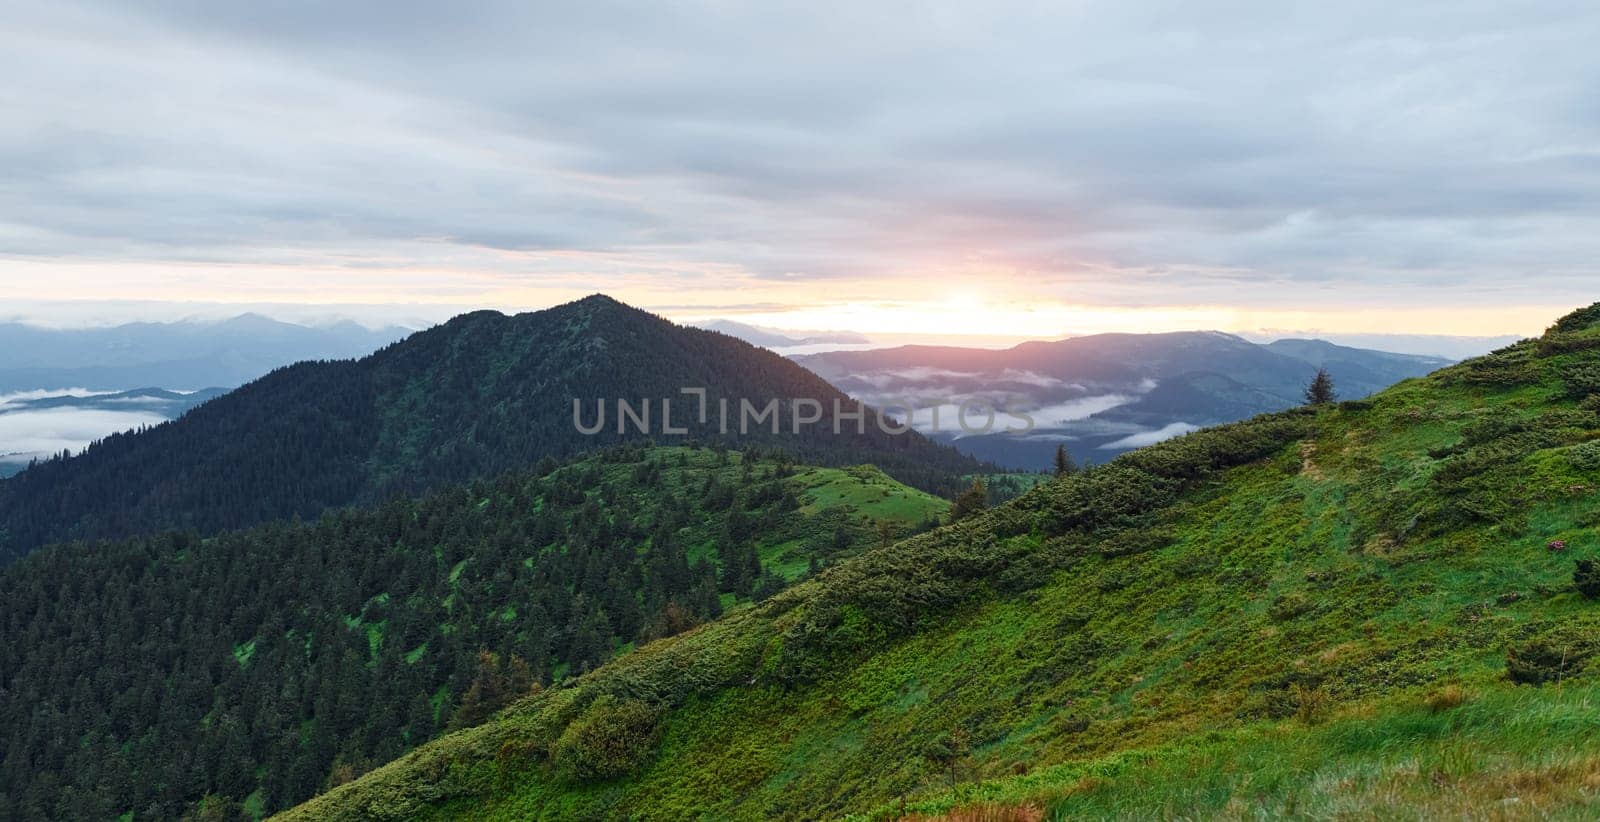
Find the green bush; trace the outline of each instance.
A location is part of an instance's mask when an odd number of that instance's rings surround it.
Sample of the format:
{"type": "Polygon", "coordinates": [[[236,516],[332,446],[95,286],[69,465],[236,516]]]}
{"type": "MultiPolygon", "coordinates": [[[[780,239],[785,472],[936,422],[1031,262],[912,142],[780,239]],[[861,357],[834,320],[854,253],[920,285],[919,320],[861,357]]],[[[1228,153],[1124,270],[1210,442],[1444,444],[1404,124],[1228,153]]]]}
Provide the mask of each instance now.
{"type": "Polygon", "coordinates": [[[1567,457],[1572,466],[1581,471],[1592,471],[1600,469],[1600,440],[1594,440],[1574,446],[1567,451],[1567,457]]]}
{"type": "Polygon", "coordinates": [[[1510,680],[1518,684],[1539,685],[1568,679],[1579,673],[1594,654],[1596,638],[1586,632],[1573,630],[1553,631],[1513,645],[1508,648],[1506,656],[1507,673],[1510,680]]]}
{"type": "Polygon", "coordinates": [[[1586,330],[1600,323],[1600,301],[1585,307],[1571,312],[1559,319],[1553,326],[1551,330],[1555,332],[1571,333],[1586,330]]]}
{"type": "Polygon", "coordinates": [[[618,777],[631,772],[648,759],[653,752],[657,736],[660,711],[641,700],[628,698],[619,699],[607,693],[595,699],[583,713],[566,728],[552,749],[552,761],[560,777],[572,781],[602,780],[618,777]]]}
{"type": "Polygon", "coordinates": [[[1572,398],[1581,400],[1596,394],[1600,394],[1600,364],[1585,361],[1569,364],[1561,369],[1560,376],[1566,387],[1567,395],[1572,398]]]}
{"type": "Polygon", "coordinates": [[[1268,614],[1271,619],[1277,622],[1282,622],[1297,618],[1311,612],[1314,608],[1314,604],[1304,592],[1293,591],[1278,597],[1269,605],[1268,614]]]}
{"type": "Polygon", "coordinates": [[[1600,563],[1593,559],[1578,559],[1575,563],[1573,579],[1575,588],[1586,598],[1593,599],[1600,597],[1600,563]]]}

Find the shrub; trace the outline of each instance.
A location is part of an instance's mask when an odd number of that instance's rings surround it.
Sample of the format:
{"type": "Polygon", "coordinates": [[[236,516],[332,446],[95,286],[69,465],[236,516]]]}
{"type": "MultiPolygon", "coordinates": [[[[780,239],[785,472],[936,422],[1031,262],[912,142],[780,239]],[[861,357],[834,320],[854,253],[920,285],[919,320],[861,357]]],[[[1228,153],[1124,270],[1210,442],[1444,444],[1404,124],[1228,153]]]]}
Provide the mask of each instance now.
{"type": "Polygon", "coordinates": [[[1431,691],[1424,699],[1424,703],[1429,710],[1434,713],[1439,713],[1456,708],[1464,704],[1470,698],[1468,693],[1461,685],[1449,684],[1431,691]]]}
{"type": "Polygon", "coordinates": [[[1594,599],[1600,596],[1600,563],[1593,559],[1580,559],[1575,562],[1573,578],[1575,587],[1585,598],[1594,599]]]}
{"type": "Polygon", "coordinates": [[[1581,643],[1553,636],[1543,636],[1509,647],[1506,656],[1507,673],[1512,682],[1519,684],[1539,685],[1549,682],[1558,682],[1579,672],[1593,651],[1589,643],[1581,643]]]}
{"type": "Polygon", "coordinates": [[[1100,554],[1105,557],[1130,556],[1164,548],[1173,542],[1173,534],[1171,528],[1154,527],[1150,528],[1135,528],[1122,531],[1106,539],[1099,547],[1100,554]]]}
{"type": "Polygon", "coordinates": [[[1571,465],[1576,469],[1582,471],[1589,471],[1600,470],[1600,440],[1594,440],[1574,446],[1567,450],[1566,456],[1571,465]]]}
{"type": "Polygon", "coordinates": [[[1560,370],[1560,375],[1566,387],[1567,395],[1572,398],[1581,400],[1600,392],[1600,364],[1589,362],[1571,363],[1560,370]]]}
{"type": "Polygon", "coordinates": [[[552,760],[560,777],[573,781],[602,780],[625,775],[641,765],[653,752],[658,730],[660,710],[638,699],[619,699],[607,694],[595,699],[583,713],[566,728],[552,749],[552,760]]]}
{"type": "Polygon", "coordinates": [[[1289,685],[1289,693],[1294,702],[1296,718],[1306,725],[1317,724],[1326,713],[1331,700],[1322,688],[1307,686],[1297,681],[1289,685]]]}
{"type": "Polygon", "coordinates": [[[1495,388],[1507,388],[1534,383],[1539,380],[1540,372],[1527,363],[1504,362],[1487,359],[1474,362],[1466,371],[1462,378],[1467,384],[1495,388]]]}
{"type": "Polygon", "coordinates": [[[1586,307],[1575,310],[1562,317],[1553,325],[1552,330],[1556,332],[1576,332],[1586,330],[1600,322],[1600,301],[1586,307]]]}
{"type": "Polygon", "coordinates": [[[1307,595],[1298,591],[1293,591],[1277,597],[1269,606],[1268,614],[1271,619],[1277,622],[1281,622],[1293,619],[1308,613],[1313,610],[1313,603],[1307,595]]]}

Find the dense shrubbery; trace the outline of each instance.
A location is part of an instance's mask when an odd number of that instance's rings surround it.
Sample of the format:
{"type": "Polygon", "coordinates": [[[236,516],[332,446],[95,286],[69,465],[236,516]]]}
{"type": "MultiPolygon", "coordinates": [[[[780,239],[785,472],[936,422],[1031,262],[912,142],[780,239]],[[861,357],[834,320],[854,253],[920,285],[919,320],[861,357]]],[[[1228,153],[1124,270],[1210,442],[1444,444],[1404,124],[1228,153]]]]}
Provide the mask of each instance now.
{"type": "Polygon", "coordinates": [[[1584,362],[1569,363],[1560,370],[1560,376],[1565,386],[1568,396],[1574,399],[1581,400],[1591,395],[1600,394],[1600,363],[1584,362]]]}
{"type": "Polygon", "coordinates": [[[576,781],[614,778],[632,771],[653,752],[661,711],[639,699],[619,698],[604,693],[594,700],[563,732],[551,750],[552,763],[561,778],[576,781]]]}

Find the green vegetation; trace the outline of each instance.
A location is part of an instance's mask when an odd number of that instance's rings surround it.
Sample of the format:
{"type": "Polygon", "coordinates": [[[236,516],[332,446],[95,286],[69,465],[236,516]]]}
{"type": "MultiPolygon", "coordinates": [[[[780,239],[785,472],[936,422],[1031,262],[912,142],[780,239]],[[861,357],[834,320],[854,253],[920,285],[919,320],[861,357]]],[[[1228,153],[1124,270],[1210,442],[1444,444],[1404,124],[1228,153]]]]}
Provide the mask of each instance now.
{"type": "Polygon", "coordinates": [[[953,818],[1134,817],[1592,817],[1599,779],[1600,607],[1575,588],[1575,561],[1600,558],[1600,469],[1587,456],[1600,436],[1600,407],[1587,376],[1600,361],[1600,304],[1565,318],[1547,334],[1356,402],[1327,403],[1190,434],[1054,480],[958,523],[861,554],[762,602],[619,658],[587,675],[522,700],[489,722],[442,738],[284,815],[296,819],[801,819],[957,812],[953,818]]]}
{"type": "MultiPolygon", "coordinates": [[[[731,605],[740,609],[818,568],[877,544],[884,529],[910,535],[943,515],[948,503],[894,482],[875,468],[821,469],[796,466],[782,453],[706,449],[618,447],[543,473],[517,473],[367,510],[340,510],[307,524],[274,524],[206,539],[182,533],[40,549],[0,574],[0,819],[176,818],[200,801],[213,818],[278,810],[359,775],[448,729],[475,726],[509,703],[652,639],[693,629],[731,605]]],[[[577,778],[613,777],[644,761],[656,712],[655,704],[621,697],[593,708],[552,745],[561,771],[577,778]]]]}
{"type": "Polygon", "coordinates": [[[896,437],[881,430],[870,412],[815,375],[783,357],[719,333],[686,328],[598,295],[543,311],[509,316],[487,311],[465,314],[356,361],[308,362],[283,368],[152,429],[110,436],[71,459],[52,458],[0,482],[0,565],[46,543],[131,536],[169,529],[193,530],[203,535],[278,519],[315,518],[330,507],[380,504],[392,498],[478,480],[654,436],[667,444],[781,448],[805,464],[839,466],[871,462],[903,483],[950,496],[960,489],[956,476],[983,469],[981,463],[911,432],[896,437]],[[624,399],[654,409],[648,434],[622,427],[617,402],[624,399]],[[740,431],[739,401],[763,406],[770,400],[783,400],[771,422],[740,431]],[[607,426],[589,436],[574,427],[574,400],[583,402],[583,421],[591,423],[602,400],[608,409],[607,426]],[[815,399],[821,419],[796,428],[790,399],[815,399]],[[685,433],[667,434],[662,401],[672,401],[672,425],[685,433]],[[705,388],[706,411],[680,389],[705,388]],[[722,400],[732,407],[725,431],[717,410],[722,400]],[[864,413],[858,424],[844,415],[864,413]],[[835,435],[835,402],[841,415],[835,435]]]}

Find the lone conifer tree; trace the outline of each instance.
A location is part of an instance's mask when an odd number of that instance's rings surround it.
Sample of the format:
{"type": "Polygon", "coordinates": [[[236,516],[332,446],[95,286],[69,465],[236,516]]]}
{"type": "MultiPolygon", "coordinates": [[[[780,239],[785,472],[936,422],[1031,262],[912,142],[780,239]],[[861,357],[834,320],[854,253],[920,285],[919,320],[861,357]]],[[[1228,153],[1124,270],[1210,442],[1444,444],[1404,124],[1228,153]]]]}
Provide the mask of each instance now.
{"type": "Polygon", "coordinates": [[[988,496],[987,489],[981,478],[975,478],[971,487],[960,495],[953,501],[949,515],[949,521],[953,523],[978,513],[985,509],[988,503],[988,496]]]}
{"type": "Polygon", "coordinates": [[[1325,368],[1319,368],[1315,376],[1305,390],[1305,396],[1307,404],[1316,405],[1331,403],[1337,398],[1332,379],[1325,368]]]}
{"type": "Polygon", "coordinates": [[[1055,476],[1063,476],[1075,473],[1078,469],[1076,465],[1062,443],[1058,445],[1054,459],[1055,476]]]}

